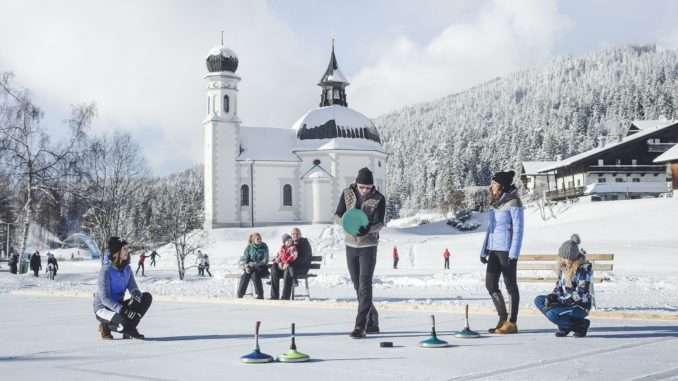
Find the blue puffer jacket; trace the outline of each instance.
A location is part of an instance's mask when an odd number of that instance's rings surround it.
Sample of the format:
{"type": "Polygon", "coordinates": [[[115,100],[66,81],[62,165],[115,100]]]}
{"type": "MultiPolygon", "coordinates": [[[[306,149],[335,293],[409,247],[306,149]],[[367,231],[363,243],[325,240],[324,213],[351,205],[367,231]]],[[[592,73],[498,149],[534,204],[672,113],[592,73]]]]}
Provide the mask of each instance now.
{"type": "Polygon", "coordinates": [[[106,263],[100,269],[98,277],[98,290],[94,297],[93,304],[94,313],[103,307],[114,311],[120,313],[123,307],[122,303],[125,295],[125,291],[129,290],[130,294],[140,292],[133,275],[132,270],[128,263],[123,264],[122,269],[117,268],[114,264],[106,263]]]}
{"type": "Polygon", "coordinates": [[[508,251],[510,259],[517,259],[520,254],[522,242],[524,226],[524,214],[522,204],[516,190],[511,191],[513,192],[503,194],[497,204],[490,209],[488,226],[480,254],[483,257],[487,256],[489,251],[508,251]]]}

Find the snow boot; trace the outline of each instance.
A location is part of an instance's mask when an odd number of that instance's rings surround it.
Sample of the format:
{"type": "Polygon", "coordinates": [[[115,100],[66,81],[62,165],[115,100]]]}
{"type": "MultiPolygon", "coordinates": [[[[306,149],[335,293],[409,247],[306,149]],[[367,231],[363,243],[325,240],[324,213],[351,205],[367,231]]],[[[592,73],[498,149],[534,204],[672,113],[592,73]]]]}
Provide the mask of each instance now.
{"type": "Polygon", "coordinates": [[[103,340],[111,340],[114,338],[113,337],[109,328],[102,323],[100,323],[98,329],[103,340]]]}
{"type": "Polygon", "coordinates": [[[586,319],[577,319],[573,328],[574,333],[573,336],[578,338],[585,337],[586,337],[590,324],[590,320],[586,319]]]}
{"type": "Polygon", "coordinates": [[[378,325],[370,325],[368,324],[365,331],[368,334],[376,334],[380,333],[380,330],[378,325]]]}
{"type": "Polygon", "coordinates": [[[556,337],[566,337],[570,332],[570,330],[566,330],[559,327],[559,329],[555,334],[556,337]]]}
{"type": "Polygon", "coordinates": [[[495,328],[492,328],[488,329],[488,332],[491,333],[496,333],[496,331],[502,327],[506,322],[506,320],[499,320],[495,328]]]}
{"type": "Polygon", "coordinates": [[[356,326],[354,330],[351,332],[349,336],[354,339],[358,339],[363,338],[366,336],[365,331],[362,327],[356,326]]]}
{"type": "Polygon", "coordinates": [[[503,296],[501,292],[496,292],[490,295],[497,312],[499,316],[499,322],[496,327],[488,330],[489,333],[494,333],[503,326],[508,319],[508,314],[505,302],[503,296]]]}
{"type": "Polygon", "coordinates": [[[499,334],[509,334],[518,333],[518,328],[516,323],[513,323],[509,321],[506,321],[503,326],[497,329],[496,329],[494,333],[499,334]]]}
{"type": "Polygon", "coordinates": [[[138,332],[139,331],[135,328],[128,328],[123,331],[123,339],[125,335],[126,336],[130,337],[129,338],[142,340],[145,339],[145,336],[138,332]]]}

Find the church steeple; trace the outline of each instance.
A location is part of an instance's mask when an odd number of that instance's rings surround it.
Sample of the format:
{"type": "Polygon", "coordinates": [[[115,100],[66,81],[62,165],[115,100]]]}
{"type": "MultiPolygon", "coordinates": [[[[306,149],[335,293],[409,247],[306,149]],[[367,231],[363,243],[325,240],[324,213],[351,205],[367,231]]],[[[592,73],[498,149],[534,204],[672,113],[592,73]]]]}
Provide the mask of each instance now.
{"type": "Polygon", "coordinates": [[[346,107],[348,106],[346,98],[345,87],[350,84],[339,68],[336,59],[334,49],[334,39],[332,39],[332,51],[330,61],[326,71],[318,84],[322,89],[320,107],[335,105],[338,105],[346,107]]]}

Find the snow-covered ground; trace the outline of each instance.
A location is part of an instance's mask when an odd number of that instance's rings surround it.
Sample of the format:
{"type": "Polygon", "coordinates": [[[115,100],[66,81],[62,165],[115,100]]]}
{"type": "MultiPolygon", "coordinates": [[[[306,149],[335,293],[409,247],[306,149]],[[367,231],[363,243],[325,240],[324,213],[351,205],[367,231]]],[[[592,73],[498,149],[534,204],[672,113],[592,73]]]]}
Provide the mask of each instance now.
{"type": "MultiPolygon", "coordinates": [[[[554,207],[545,221],[537,207],[526,208],[526,226],[522,253],[555,253],[562,242],[575,232],[581,235],[582,247],[591,252],[615,253],[614,271],[605,274],[610,280],[596,285],[598,311],[615,311],[664,313],[674,317],[678,307],[678,199],[644,199],[638,200],[573,204],[554,207]]],[[[376,301],[380,304],[424,305],[441,307],[471,305],[480,310],[492,307],[483,283],[484,269],[478,258],[486,223],[486,215],[474,215],[474,219],[483,225],[474,232],[459,232],[445,224],[445,220],[415,227],[385,228],[382,233],[377,267],[374,279],[376,301]],[[442,253],[446,247],[451,251],[451,270],[444,270],[442,253]],[[392,248],[397,245],[401,260],[397,270],[392,268],[392,248]]],[[[290,231],[291,226],[260,228],[219,229],[209,232],[204,251],[210,254],[212,278],[197,277],[197,268],[192,267],[184,281],[179,281],[172,248],[163,247],[156,267],[150,267],[150,260],[146,259],[146,277],[137,277],[141,288],[154,294],[191,297],[234,298],[236,279],[228,276],[239,273],[238,262],[250,232],[259,231],[272,250],[279,248],[281,234],[290,231]]],[[[318,277],[310,280],[311,302],[348,302],[354,299],[354,292],[346,269],[342,231],[339,226],[323,225],[300,226],[303,234],[311,241],[315,255],[323,255],[323,262],[318,277]]],[[[76,292],[89,294],[95,290],[98,262],[62,260],[56,281],[24,275],[16,276],[0,271],[0,292],[5,293],[18,289],[65,294],[76,292]]],[[[551,290],[553,285],[541,283],[521,283],[521,309],[534,309],[531,305],[535,295],[551,290]]],[[[403,226],[403,221],[397,221],[392,225],[403,226]]],[[[435,221],[435,215],[425,217],[435,221]]],[[[264,289],[268,297],[268,285],[264,289]]]]}
{"type": "Polygon", "coordinates": [[[336,225],[300,226],[304,235],[310,239],[315,254],[324,256],[317,278],[310,280],[311,300],[280,302],[234,298],[238,261],[250,232],[258,230],[273,249],[279,247],[281,235],[292,226],[214,230],[208,234],[204,252],[210,253],[212,277],[198,277],[194,267],[184,281],[179,281],[171,248],[161,248],[157,267],[151,267],[147,258],[146,277],[136,277],[142,289],[153,293],[156,301],[139,329],[150,338],[145,342],[125,341],[101,342],[91,308],[91,296],[95,289],[98,262],[61,260],[57,280],[7,273],[6,264],[0,273],[0,344],[0,374],[6,379],[162,379],[309,379],[320,377],[327,380],[366,379],[573,379],[678,379],[678,364],[673,358],[678,346],[678,233],[678,199],[646,199],[558,206],[544,222],[537,207],[527,208],[523,253],[555,253],[560,244],[575,232],[582,236],[582,246],[589,252],[614,252],[614,271],[604,274],[611,280],[595,285],[599,310],[592,314],[591,336],[585,339],[554,338],[554,329],[531,304],[535,295],[552,290],[552,284],[521,283],[520,334],[504,336],[484,335],[480,340],[456,340],[450,333],[463,327],[461,306],[471,305],[471,328],[483,332],[497,321],[482,280],[484,269],[478,258],[487,216],[473,215],[482,225],[477,232],[460,233],[446,225],[443,216],[427,215],[425,219],[441,221],[407,228],[419,220],[397,221],[383,231],[374,283],[383,334],[356,341],[347,337],[355,312],[354,293],[346,270],[342,233],[336,225]],[[261,350],[275,355],[287,351],[289,322],[297,322],[299,349],[315,358],[308,364],[243,365],[238,357],[252,350],[252,328],[256,320],[263,320],[261,350]],[[444,350],[420,349],[417,344],[429,334],[429,314],[435,312],[441,337],[454,345],[444,350]],[[397,244],[401,259],[398,270],[392,268],[392,248],[397,244]],[[450,270],[444,270],[442,254],[447,247],[452,253],[450,270]],[[380,349],[379,341],[394,341],[394,349],[380,349]]]}

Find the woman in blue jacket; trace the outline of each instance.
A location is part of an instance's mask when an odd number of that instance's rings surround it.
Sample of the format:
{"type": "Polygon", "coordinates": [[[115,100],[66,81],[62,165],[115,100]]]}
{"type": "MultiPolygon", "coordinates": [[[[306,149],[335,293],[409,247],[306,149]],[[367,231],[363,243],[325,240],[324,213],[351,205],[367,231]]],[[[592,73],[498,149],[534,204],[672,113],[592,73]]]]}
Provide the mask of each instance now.
{"type": "Polygon", "coordinates": [[[237,295],[238,298],[242,298],[247,289],[250,279],[253,279],[255,293],[257,299],[263,299],[263,291],[262,278],[269,275],[268,265],[269,257],[268,247],[262,240],[260,233],[253,233],[249,236],[247,248],[245,248],[241,262],[243,266],[243,273],[240,279],[237,295]]]}
{"type": "Polygon", "coordinates": [[[137,286],[130,265],[129,249],[126,241],[116,237],[111,237],[108,242],[109,255],[100,270],[98,276],[98,290],[94,297],[93,307],[96,318],[100,322],[99,329],[102,339],[112,339],[111,331],[122,333],[124,338],[144,339],[144,335],[140,334],[136,327],[151,305],[152,297],[150,293],[146,292],[142,293],[137,286]],[[126,290],[130,293],[131,297],[125,301],[124,298],[126,290]]]}
{"type": "Polygon", "coordinates": [[[499,317],[499,321],[495,328],[488,329],[490,333],[506,334],[517,333],[517,319],[519,303],[519,293],[516,276],[517,264],[523,238],[524,218],[523,207],[516,188],[512,183],[515,171],[497,172],[492,178],[490,187],[491,199],[491,205],[487,230],[480,255],[481,262],[486,265],[486,287],[491,297],[499,317]],[[499,287],[499,279],[502,275],[509,296],[510,316],[507,310],[503,295],[499,287]]]}

